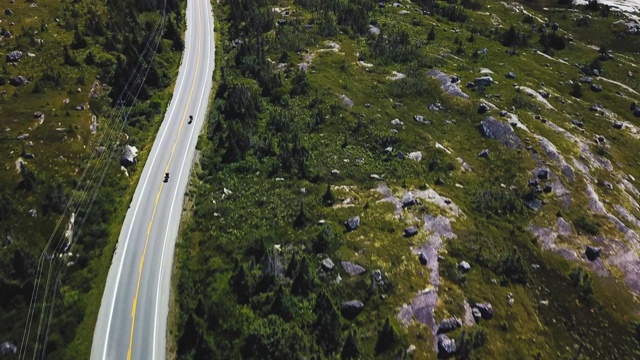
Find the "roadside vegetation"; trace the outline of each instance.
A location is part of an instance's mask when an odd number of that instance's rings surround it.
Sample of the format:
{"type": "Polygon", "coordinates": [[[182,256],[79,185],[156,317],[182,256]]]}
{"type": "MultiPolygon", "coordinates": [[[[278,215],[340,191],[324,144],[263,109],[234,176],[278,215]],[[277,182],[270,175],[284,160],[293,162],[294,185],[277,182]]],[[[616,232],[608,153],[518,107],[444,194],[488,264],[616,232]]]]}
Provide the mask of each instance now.
{"type": "Polygon", "coordinates": [[[177,72],[182,49],[183,1],[84,1],[54,2],[7,2],[2,19],[2,68],[0,72],[0,148],[4,156],[0,193],[0,343],[8,344],[7,357],[16,349],[29,358],[34,351],[48,359],[88,359],[95,324],[106,277],[121,224],[144,161],[170,98],[172,82],[177,72]],[[138,164],[128,168],[126,174],[120,169],[120,157],[124,144],[136,146],[140,151],[138,164]],[[73,246],[60,242],[74,212],[73,246]],[[32,322],[27,321],[34,285],[39,285],[39,300],[33,309],[32,322]],[[29,325],[31,330],[25,348],[20,348],[24,332],[29,325]],[[143,77],[147,65],[151,65],[143,85],[136,85],[143,77]],[[53,279],[45,296],[45,283],[49,275],[53,279]],[[8,57],[18,51],[20,59],[8,57]],[[44,264],[43,273],[39,272],[39,264],[44,264]]]}
{"type": "MultiPolygon", "coordinates": [[[[616,66],[579,41],[598,47],[615,34],[610,31],[567,39],[583,27],[561,18],[561,9],[543,13],[542,7],[572,6],[552,1],[522,1],[529,15],[492,1],[417,1],[397,7],[370,1],[312,0],[226,0],[216,5],[216,25],[221,37],[216,66],[219,82],[198,147],[201,156],[189,194],[194,206],[177,244],[175,354],[178,359],[227,358],[283,359],[436,358],[438,323],[452,317],[460,318],[462,327],[446,333],[457,345],[448,355],[460,359],[615,359],[639,357],[638,304],[621,269],[610,263],[586,261],[583,247],[609,236],[623,239],[604,213],[597,214],[586,190],[595,185],[599,194],[607,188],[603,181],[591,183],[590,177],[611,181],[612,172],[594,168],[589,176],[567,176],[535,135],[545,137],[567,159],[583,159],[579,147],[547,123],[553,122],[579,136],[603,135],[608,141],[607,149],[586,146],[601,157],[624,164],[626,173],[640,179],[637,139],[585,109],[597,100],[632,125],[638,122],[628,114],[628,99],[615,95],[614,85],[603,83],[606,91],[596,94],[586,85],[579,90],[564,81],[579,80],[573,62],[606,70],[606,76],[636,88],[635,78],[625,76],[631,65],[616,66]],[[483,137],[483,119],[487,114],[499,119],[501,108],[513,113],[529,132],[514,124],[515,135],[504,142],[483,137]],[[445,93],[431,70],[461,77],[460,88],[470,99],[445,93]],[[465,306],[491,303],[493,318],[475,321],[465,306]],[[536,89],[552,89],[549,106],[512,83],[536,89]],[[488,86],[464,86],[489,73],[495,81],[488,86]],[[546,28],[537,18],[552,17],[547,31],[532,30],[531,24],[546,28]],[[587,134],[562,113],[579,115],[587,134]],[[568,224],[571,235],[557,235],[556,223],[568,224]],[[556,190],[562,186],[572,195],[568,206],[556,190]],[[543,191],[544,179],[552,176],[554,191],[543,191]],[[479,115],[481,101],[498,106],[479,115]],[[544,235],[549,225],[555,248],[544,235]],[[545,166],[556,176],[532,170],[545,166]],[[417,226],[418,235],[406,235],[410,226],[417,226]],[[504,78],[507,71],[517,73],[517,80],[504,78]],[[540,179],[540,192],[530,181],[540,179]],[[556,21],[562,30],[550,30],[556,21]]],[[[609,206],[631,202],[618,188],[600,196],[609,206]]],[[[619,41],[611,49],[632,61],[639,59],[619,41]]],[[[592,24],[612,24],[616,15],[593,15],[592,24]]]]}

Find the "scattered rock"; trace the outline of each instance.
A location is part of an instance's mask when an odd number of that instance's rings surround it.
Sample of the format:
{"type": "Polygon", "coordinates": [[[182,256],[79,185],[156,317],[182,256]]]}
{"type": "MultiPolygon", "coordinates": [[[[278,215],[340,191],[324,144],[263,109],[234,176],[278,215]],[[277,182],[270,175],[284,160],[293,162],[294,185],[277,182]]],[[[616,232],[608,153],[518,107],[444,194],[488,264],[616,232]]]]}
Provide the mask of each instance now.
{"type": "Polygon", "coordinates": [[[391,122],[392,125],[396,126],[400,126],[404,125],[403,122],[398,119],[393,119],[391,122]]]}
{"type": "Polygon", "coordinates": [[[585,254],[588,260],[590,261],[594,261],[600,256],[601,252],[601,248],[599,247],[586,246],[585,254]]]}
{"type": "Polygon", "coordinates": [[[31,209],[28,211],[28,215],[31,217],[37,217],[37,210],[33,209],[31,209]]]}
{"type": "Polygon", "coordinates": [[[593,75],[597,77],[600,76],[599,70],[595,69],[592,70],[593,75]]]}
{"type": "Polygon", "coordinates": [[[419,151],[415,151],[417,152],[413,152],[409,153],[407,157],[412,160],[417,161],[421,161],[422,159],[422,153],[419,151]]]}
{"type": "Polygon", "coordinates": [[[481,312],[480,311],[477,307],[473,307],[472,310],[472,315],[476,323],[479,323],[482,318],[481,312]]]}
{"type": "Polygon", "coordinates": [[[402,207],[404,208],[412,206],[418,203],[414,195],[410,192],[405,192],[402,197],[402,207]]]}
{"type": "Polygon", "coordinates": [[[381,31],[378,27],[372,26],[368,29],[369,34],[374,35],[380,35],[381,31]]]}
{"type": "Polygon", "coordinates": [[[347,220],[344,225],[345,225],[347,231],[353,231],[357,229],[360,225],[360,218],[358,215],[347,220]]]}
{"type": "Polygon", "coordinates": [[[420,253],[418,257],[420,263],[425,266],[428,264],[428,259],[425,253],[421,252],[420,253]]]}
{"type": "Polygon", "coordinates": [[[607,189],[612,190],[614,189],[613,185],[608,181],[604,181],[603,184],[607,189]]]}
{"type": "Polygon", "coordinates": [[[351,108],[354,104],[354,102],[349,98],[345,95],[340,95],[339,97],[342,101],[342,105],[347,108],[351,108]]]}
{"type": "Polygon", "coordinates": [[[442,90],[449,95],[454,96],[460,97],[466,99],[470,97],[463,92],[456,84],[459,82],[459,78],[455,77],[451,77],[451,78],[444,73],[438,70],[431,70],[427,72],[428,76],[437,78],[441,83],[442,90]],[[455,82],[452,80],[456,80],[455,82]]]}
{"type": "Polygon", "coordinates": [[[423,116],[421,115],[414,115],[414,120],[420,123],[428,125],[432,123],[428,120],[425,120],[423,116]]]}
{"type": "Polygon", "coordinates": [[[591,77],[581,77],[580,80],[580,82],[585,83],[591,84],[593,80],[592,79],[591,77]]]}
{"type": "Polygon", "coordinates": [[[412,237],[418,234],[418,229],[416,226],[412,226],[404,229],[403,234],[404,237],[412,237]]]}
{"type": "Polygon", "coordinates": [[[591,90],[595,92],[601,92],[603,89],[601,85],[593,84],[591,84],[591,90]]]}
{"type": "Polygon", "coordinates": [[[613,126],[614,128],[619,130],[623,128],[624,124],[622,122],[618,121],[614,121],[613,126]]]}
{"type": "Polygon", "coordinates": [[[447,318],[442,320],[439,325],[437,332],[438,334],[450,332],[462,327],[462,322],[459,318],[455,317],[450,317],[452,318],[447,318]]]}
{"type": "Polygon", "coordinates": [[[9,83],[14,86],[22,86],[29,82],[28,81],[24,76],[18,75],[20,76],[12,77],[10,78],[9,83]]]}
{"type": "Polygon", "coordinates": [[[584,128],[584,123],[581,121],[574,119],[572,119],[572,124],[580,128],[584,128]]]}
{"type": "Polygon", "coordinates": [[[12,343],[8,342],[10,341],[6,341],[1,344],[0,345],[0,353],[3,355],[8,356],[12,356],[17,354],[17,350],[18,350],[17,346],[12,343]]]}
{"type": "Polygon", "coordinates": [[[120,160],[120,164],[124,167],[126,168],[133,165],[137,163],[137,156],[138,150],[134,147],[129,145],[125,145],[124,150],[121,156],[120,160]]]}
{"type": "Polygon", "coordinates": [[[480,124],[481,130],[484,136],[491,139],[499,140],[510,149],[513,150],[522,148],[522,144],[520,140],[516,135],[512,127],[506,123],[498,120],[493,117],[489,116],[483,119],[480,124]]]}
{"type": "Polygon", "coordinates": [[[493,312],[492,305],[489,303],[476,303],[475,306],[480,312],[482,319],[487,320],[491,319],[493,316],[493,312]]]}
{"type": "MultiPolygon", "coordinates": [[[[23,55],[24,54],[20,51],[16,50],[11,52],[6,55],[6,62],[11,63],[18,62],[21,58],[23,55]]],[[[7,33],[3,34],[6,35],[6,34],[7,33]]]]}
{"type": "Polygon", "coordinates": [[[491,85],[494,81],[493,81],[492,77],[488,76],[482,76],[484,77],[479,77],[474,80],[474,85],[476,86],[480,86],[487,87],[491,85]]]}
{"type": "Polygon", "coordinates": [[[501,110],[499,114],[502,118],[503,117],[507,116],[508,112],[505,110],[501,110]]]}
{"type": "Polygon", "coordinates": [[[428,108],[431,111],[435,111],[444,110],[444,107],[439,103],[432,103],[434,104],[430,104],[428,108]]]}
{"type": "Polygon", "coordinates": [[[373,271],[372,274],[373,279],[377,282],[381,282],[382,281],[382,277],[381,270],[377,269],[373,271]]]}
{"type": "Polygon", "coordinates": [[[477,109],[477,112],[480,114],[484,114],[488,112],[489,110],[489,109],[487,105],[483,103],[484,104],[479,105],[477,109]]]}
{"type": "Polygon", "coordinates": [[[364,305],[361,301],[357,300],[353,300],[342,303],[341,308],[341,313],[343,317],[349,320],[355,319],[364,309],[364,305]]]}
{"type": "Polygon", "coordinates": [[[322,260],[321,265],[322,269],[325,271],[332,271],[335,267],[334,263],[333,262],[330,258],[326,258],[322,260]]]}
{"type": "Polygon", "coordinates": [[[516,79],[516,74],[513,72],[508,72],[505,76],[507,77],[505,78],[512,79],[516,79]]]}
{"type": "Polygon", "coordinates": [[[458,265],[458,269],[462,272],[466,273],[466,272],[470,271],[471,267],[469,263],[465,261],[461,261],[458,265]]]}
{"type": "Polygon", "coordinates": [[[446,358],[451,357],[455,354],[457,349],[456,345],[455,340],[451,339],[445,334],[439,334],[437,337],[438,357],[442,357],[446,358]]]}
{"type": "Polygon", "coordinates": [[[548,169],[544,168],[541,168],[536,171],[536,177],[537,175],[538,179],[545,180],[549,178],[550,173],[548,169]]]}
{"type": "Polygon", "coordinates": [[[551,193],[553,190],[552,185],[549,184],[545,184],[543,190],[543,192],[547,193],[551,193]]]}
{"type": "Polygon", "coordinates": [[[485,150],[480,151],[478,155],[479,157],[484,158],[488,158],[490,154],[488,149],[483,149],[485,150]]]}
{"type": "Polygon", "coordinates": [[[365,268],[361,266],[348,261],[342,261],[341,264],[342,267],[345,272],[352,276],[359,275],[365,272],[365,268]]]}

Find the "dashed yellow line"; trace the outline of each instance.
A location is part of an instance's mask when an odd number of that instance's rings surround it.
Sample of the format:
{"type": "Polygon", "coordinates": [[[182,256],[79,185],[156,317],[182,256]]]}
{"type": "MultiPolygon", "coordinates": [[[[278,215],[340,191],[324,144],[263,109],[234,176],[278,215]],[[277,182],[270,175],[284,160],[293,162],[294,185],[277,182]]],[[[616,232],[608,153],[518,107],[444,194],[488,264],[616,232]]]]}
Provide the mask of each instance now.
{"type": "MultiPolygon", "coordinates": [[[[150,236],[151,229],[159,201],[160,195],[164,186],[164,182],[161,183],[159,191],[157,192],[151,218],[147,228],[145,243],[140,261],[138,278],[136,288],[135,295],[133,301],[131,317],[132,319],[131,323],[129,347],[127,354],[127,360],[131,360],[135,321],[139,291],[141,281],[142,271],[145,259],[146,252],[150,236]]],[[[199,69],[201,49],[202,42],[199,41],[197,55],[196,70],[183,115],[180,125],[178,134],[172,148],[169,160],[165,168],[165,173],[167,173],[171,164],[177,144],[184,126],[184,122],[187,115],[187,110],[191,101],[199,69]]],[[[201,24],[198,20],[198,34],[201,34],[201,24]]],[[[200,2],[198,2],[198,15],[200,12],[200,2]]]]}

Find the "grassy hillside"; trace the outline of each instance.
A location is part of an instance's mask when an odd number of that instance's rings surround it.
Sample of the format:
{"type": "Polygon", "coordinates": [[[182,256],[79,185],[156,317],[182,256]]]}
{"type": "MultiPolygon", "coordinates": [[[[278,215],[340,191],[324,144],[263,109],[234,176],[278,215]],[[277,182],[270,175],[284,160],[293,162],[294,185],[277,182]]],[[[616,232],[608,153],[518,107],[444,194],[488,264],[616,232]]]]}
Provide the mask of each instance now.
{"type": "Polygon", "coordinates": [[[639,285],[640,217],[638,120],[629,105],[638,98],[636,35],[625,34],[624,16],[611,10],[578,8],[553,1],[524,1],[520,4],[485,1],[417,1],[381,7],[378,2],[333,0],[261,1],[227,0],[216,7],[222,45],[216,67],[220,78],[205,132],[198,145],[202,155],[190,195],[195,204],[178,244],[176,354],[179,359],[220,358],[290,359],[311,358],[400,358],[433,359],[439,356],[466,359],[633,359],[640,356],[639,285]],[[593,262],[584,254],[587,244],[601,249],[593,262]],[[359,226],[345,226],[345,221],[359,216],[359,226]],[[588,75],[601,89],[579,79],[588,75]]]}
{"type": "Polygon", "coordinates": [[[3,37],[0,43],[3,59],[0,75],[0,149],[4,155],[0,183],[0,229],[2,236],[0,251],[0,340],[19,347],[24,338],[27,345],[20,350],[30,357],[35,350],[50,359],[69,359],[88,358],[92,334],[103,288],[114,247],[129,199],[171,94],[172,79],[176,76],[182,49],[181,30],[184,21],[179,1],[93,1],[7,2],[1,21],[3,37]],[[139,148],[138,164],[123,171],[119,161],[125,143],[139,148]],[[30,307],[35,286],[38,290],[37,301],[30,307]],[[65,235],[67,228],[72,230],[71,243],[65,235]],[[28,337],[23,337],[26,329],[31,329],[28,337]]]}

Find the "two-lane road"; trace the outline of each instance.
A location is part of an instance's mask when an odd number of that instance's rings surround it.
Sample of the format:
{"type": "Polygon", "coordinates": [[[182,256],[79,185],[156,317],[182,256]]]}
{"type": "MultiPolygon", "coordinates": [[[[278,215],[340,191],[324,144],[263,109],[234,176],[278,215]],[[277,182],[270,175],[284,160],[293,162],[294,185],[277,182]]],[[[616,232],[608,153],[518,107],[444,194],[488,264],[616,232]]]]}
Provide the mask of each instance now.
{"type": "Polygon", "coordinates": [[[205,118],[212,81],[212,74],[214,67],[214,48],[213,15],[209,0],[188,0],[186,22],[185,48],[173,96],[142,173],[122,228],[107,279],[93,339],[91,359],[164,359],[171,271],[175,242],[178,232],[184,197],[198,136],[205,118]],[[163,183],[164,175],[167,171],[170,175],[168,183],[163,183]],[[189,115],[193,115],[193,123],[189,124],[189,115]]]}

